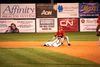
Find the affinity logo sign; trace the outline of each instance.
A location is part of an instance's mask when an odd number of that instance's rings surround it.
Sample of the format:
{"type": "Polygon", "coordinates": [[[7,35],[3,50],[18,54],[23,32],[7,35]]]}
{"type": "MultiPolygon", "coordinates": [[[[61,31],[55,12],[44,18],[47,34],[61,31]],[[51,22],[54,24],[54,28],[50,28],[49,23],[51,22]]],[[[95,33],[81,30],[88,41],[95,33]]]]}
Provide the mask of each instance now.
{"type": "Polygon", "coordinates": [[[35,18],[35,4],[1,4],[1,17],[4,18],[35,18]]]}
{"type": "Polygon", "coordinates": [[[58,5],[58,11],[61,12],[63,11],[63,6],[62,5],[58,5]]]}
{"type": "Polygon", "coordinates": [[[19,13],[19,14],[22,13],[28,14],[29,13],[34,13],[35,8],[34,10],[34,8],[30,8],[26,6],[25,8],[22,8],[18,5],[13,5],[11,8],[9,5],[4,9],[3,14],[8,14],[13,15],[19,13]]]}

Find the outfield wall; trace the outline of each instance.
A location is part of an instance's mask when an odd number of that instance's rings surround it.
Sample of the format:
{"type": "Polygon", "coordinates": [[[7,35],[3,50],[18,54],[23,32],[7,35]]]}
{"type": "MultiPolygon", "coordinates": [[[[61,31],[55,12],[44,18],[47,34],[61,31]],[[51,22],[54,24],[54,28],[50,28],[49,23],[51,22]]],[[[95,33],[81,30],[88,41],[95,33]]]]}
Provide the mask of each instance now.
{"type": "Polygon", "coordinates": [[[59,26],[63,26],[63,28],[64,28],[66,32],[79,32],[77,31],[84,32],[95,32],[97,24],[96,21],[97,23],[97,16],[99,15],[100,11],[100,7],[99,3],[58,3],[51,5],[53,4],[48,4],[44,3],[44,4],[42,3],[38,4],[32,3],[34,4],[0,4],[0,33],[4,33],[8,28],[8,25],[9,27],[11,23],[15,23],[17,27],[21,33],[33,33],[38,32],[36,33],[46,32],[44,33],[51,32],[57,32],[59,26]]]}

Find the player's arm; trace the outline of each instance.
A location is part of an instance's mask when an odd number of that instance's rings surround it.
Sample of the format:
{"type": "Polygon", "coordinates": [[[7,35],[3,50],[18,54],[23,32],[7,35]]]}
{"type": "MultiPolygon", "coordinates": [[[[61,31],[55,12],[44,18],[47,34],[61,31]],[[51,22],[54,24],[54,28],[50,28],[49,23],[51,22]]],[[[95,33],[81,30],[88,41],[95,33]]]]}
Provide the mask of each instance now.
{"type": "Polygon", "coordinates": [[[99,32],[100,24],[98,24],[96,30],[96,32],[99,32]]]}
{"type": "Polygon", "coordinates": [[[58,34],[57,35],[58,32],[57,31],[54,35],[56,38],[58,34]]]}
{"type": "Polygon", "coordinates": [[[64,39],[66,35],[65,33],[65,30],[63,30],[62,32],[63,34],[64,39]]]}
{"type": "Polygon", "coordinates": [[[96,30],[96,35],[99,36],[100,36],[99,30],[100,28],[100,24],[98,24],[96,30]]]}

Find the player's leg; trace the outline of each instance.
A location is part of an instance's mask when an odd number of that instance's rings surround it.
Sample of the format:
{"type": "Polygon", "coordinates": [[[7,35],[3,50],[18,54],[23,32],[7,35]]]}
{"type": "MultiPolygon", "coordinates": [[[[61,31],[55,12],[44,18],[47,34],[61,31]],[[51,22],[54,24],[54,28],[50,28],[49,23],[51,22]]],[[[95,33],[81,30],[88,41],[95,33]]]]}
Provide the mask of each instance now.
{"type": "Polygon", "coordinates": [[[61,45],[63,45],[64,41],[64,37],[62,37],[61,40],[61,45]]]}
{"type": "Polygon", "coordinates": [[[69,37],[67,36],[65,36],[65,40],[67,41],[69,47],[71,45],[69,39],[69,37]]]}
{"type": "Polygon", "coordinates": [[[56,38],[52,40],[47,41],[49,42],[44,43],[44,46],[53,46],[57,44],[55,44],[57,40],[57,38],[56,38]]]}
{"type": "Polygon", "coordinates": [[[56,36],[56,38],[53,42],[52,44],[54,47],[58,47],[58,42],[59,40],[56,36]]]}
{"type": "Polygon", "coordinates": [[[49,40],[45,43],[44,42],[43,46],[52,46],[52,45],[56,38],[54,36],[53,38],[49,40]]]}
{"type": "Polygon", "coordinates": [[[52,46],[53,46],[53,42],[51,40],[50,42],[47,42],[43,45],[45,46],[49,46],[47,47],[52,46]]]}
{"type": "Polygon", "coordinates": [[[100,32],[96,32],[96,36],[98,36],[98,44],[100,48],[100,32]]]}
{"type": "Polygon", "coordinates": [[[100,35],[99,37],[99,48],[100,46],[100,35]]]}
{"type": "Polygon", "coordinates": [[[60,38],[59,36],[57,42],[58,46],[61,46],[62,44],[61,36],[60,38]]]}
{"type": "Polygon", "coordinates": [[[55,47],[59,47],[61,44],[61,40],[60,42],[61,38],[56,38],[56,40],[54,44],[52,45],[55,47]]]}
{"type": "Polygon", "coordinates": [[[61,41],[60,40],[62,39],[58,38],[56,38],[53,40],[45,43],[44,46],[52,46],[57,47],[61,45],[61,41]]]}

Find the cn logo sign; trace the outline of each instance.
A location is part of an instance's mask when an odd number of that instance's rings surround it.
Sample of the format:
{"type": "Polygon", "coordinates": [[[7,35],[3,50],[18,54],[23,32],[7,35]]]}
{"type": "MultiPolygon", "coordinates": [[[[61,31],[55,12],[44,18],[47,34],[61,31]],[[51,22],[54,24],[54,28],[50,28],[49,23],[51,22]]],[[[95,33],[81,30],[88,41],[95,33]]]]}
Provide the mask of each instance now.
{"type": "Polygon", "coordinates": [[[49,11],[43,10],[41,14],[42,15],[52,15],[52,11],[49,11]]]}
{"type": "Polygon", "coordinates": [[[69,26],[67,25],[72,26],[73,26],[73,20],[71,19],[72,20],[68,19],[63,19],[65,20],[61,20],[60,23],[61,26],[69,26]]]}

